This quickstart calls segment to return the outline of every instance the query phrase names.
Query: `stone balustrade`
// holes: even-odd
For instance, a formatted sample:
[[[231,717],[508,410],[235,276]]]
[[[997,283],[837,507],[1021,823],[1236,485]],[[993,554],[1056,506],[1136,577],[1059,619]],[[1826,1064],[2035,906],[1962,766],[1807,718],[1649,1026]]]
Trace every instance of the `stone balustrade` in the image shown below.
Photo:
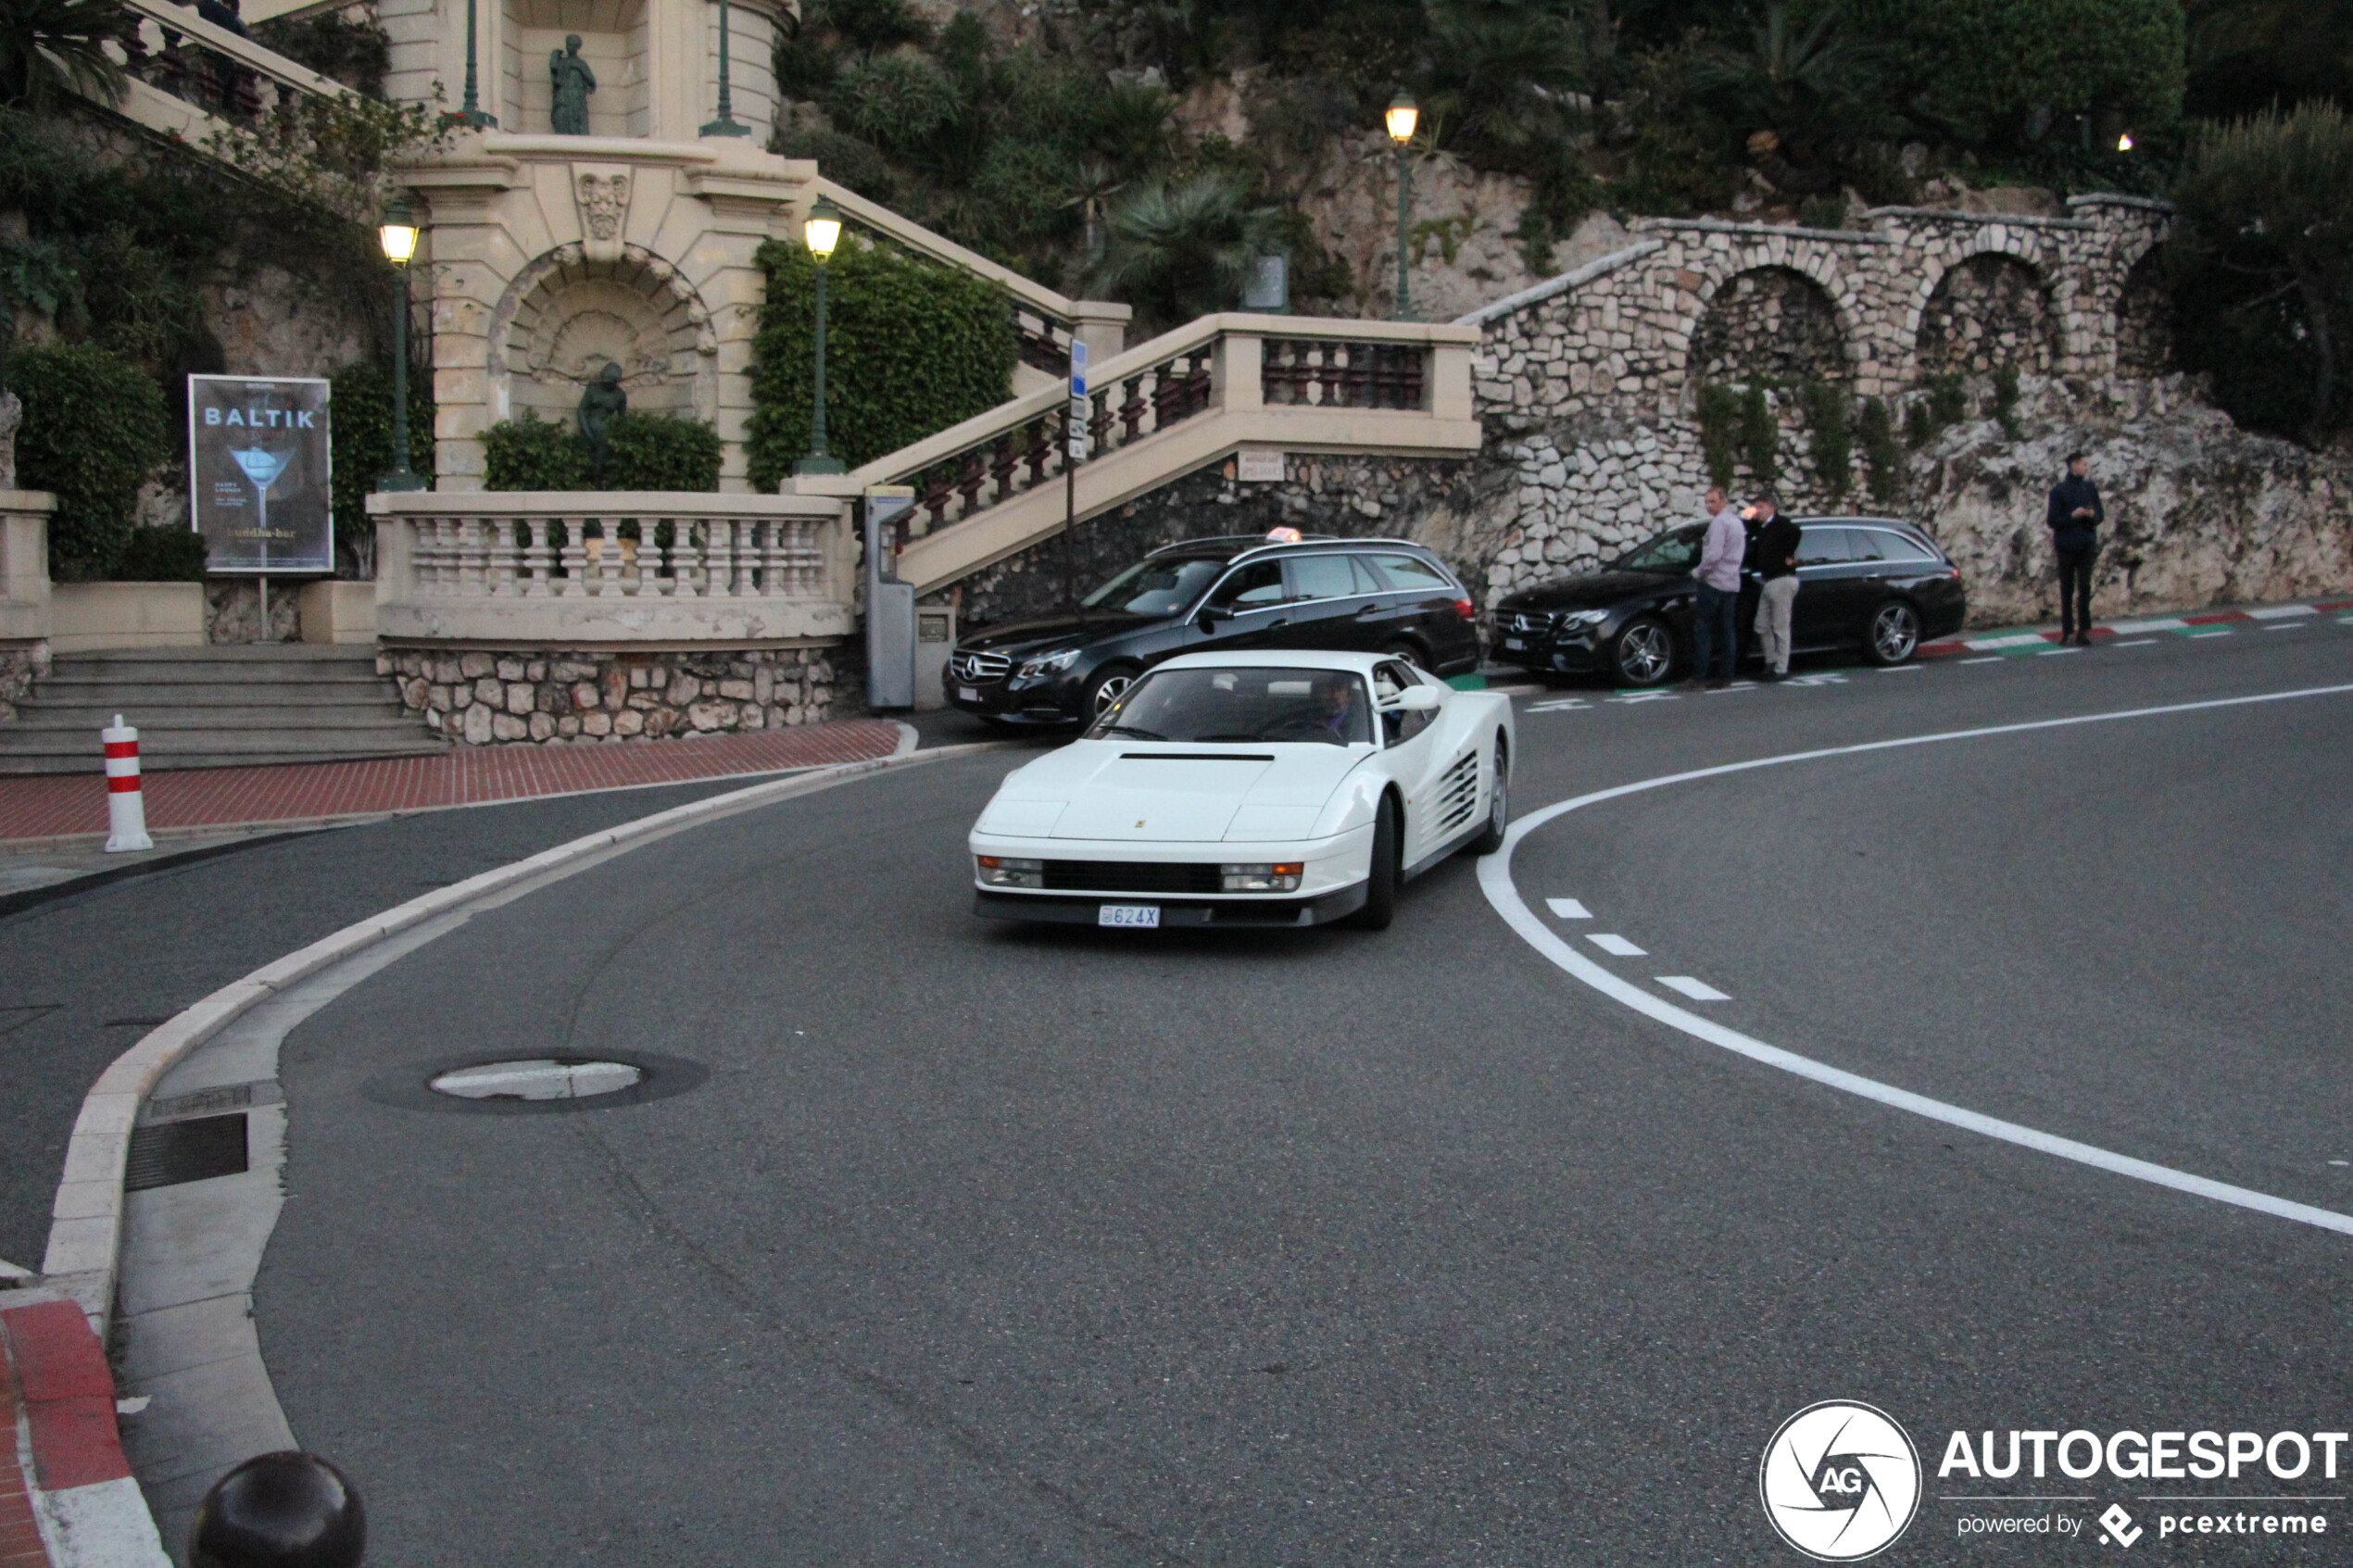
[[[33,680],[48,671],[52,624],[51,586],[47,570],[47,521],[56,505],[55,496],[42,492],[0,490],[0,721],[16,717],[15,704],[28,694]]]
[[[837,501],[823,497],[686,493],[472,493],[373,494],[368,502],[378,527],[377,632],[386,643],[510,649],[778,647],[844,636],[853,628],[854,545]]]

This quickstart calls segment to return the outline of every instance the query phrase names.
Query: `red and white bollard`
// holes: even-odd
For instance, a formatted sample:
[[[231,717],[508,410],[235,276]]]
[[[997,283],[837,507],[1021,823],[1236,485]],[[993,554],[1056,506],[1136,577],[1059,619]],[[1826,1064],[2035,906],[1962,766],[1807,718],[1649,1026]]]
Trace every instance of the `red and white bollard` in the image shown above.
[[[143,851],[155,847],[145,826],[138,746],[138,730],[125,725],[121,715],[117,714],[114,726],[102,729],[109,809],[109,835],[104,848],[107,852]]]

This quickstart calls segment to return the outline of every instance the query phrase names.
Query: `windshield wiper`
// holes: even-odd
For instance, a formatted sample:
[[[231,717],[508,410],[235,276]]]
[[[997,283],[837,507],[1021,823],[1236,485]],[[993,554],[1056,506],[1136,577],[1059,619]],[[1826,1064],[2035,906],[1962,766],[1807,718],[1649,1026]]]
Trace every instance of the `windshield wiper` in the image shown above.
[[[1168,737],[1157,732],[1139,727],[1122,724],[1113,724],[1106,733],[1125,735],[1152,741],[1166,741]]]

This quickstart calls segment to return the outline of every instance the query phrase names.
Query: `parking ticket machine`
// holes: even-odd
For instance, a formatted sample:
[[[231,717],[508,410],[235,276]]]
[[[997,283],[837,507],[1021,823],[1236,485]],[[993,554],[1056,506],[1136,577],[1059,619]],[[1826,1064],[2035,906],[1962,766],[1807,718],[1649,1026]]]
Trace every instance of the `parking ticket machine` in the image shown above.
[[[913,707],[915,696],[916,625],[913,585],[898,578],[896,562],[899,548],[904,544],[914,504],[914,491],[902,485],[868,487],[862,499],[868,701],[875,709],[905,709]]]

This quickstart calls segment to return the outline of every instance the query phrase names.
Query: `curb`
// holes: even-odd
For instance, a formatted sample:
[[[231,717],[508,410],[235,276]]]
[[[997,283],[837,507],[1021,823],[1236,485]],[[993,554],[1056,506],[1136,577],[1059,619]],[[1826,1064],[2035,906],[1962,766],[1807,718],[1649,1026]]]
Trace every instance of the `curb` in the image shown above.
[[[0,1374],[6,1377],[18,1453],[31,1519],[50,1568],[168,1568],[169,1561],[120,1441],[114,1386],[102,1344],[75,1301],[53,1298],[0,1307]],[[41,1561],[21,1543],[11,1541],[5,1549],[7,1562]]]
[[[2353,598],[2312,601],[2284,601],[2245,608],[2180,611],[2095,624],[2090,631],[2095,640],[2163,633],[2187,634],[2201,627],[2267,623],[2353,609]],[[2039,625],[1987,629],[1923,645],[1917,651],[1922,659],[2012,650],[2057,644],[2060,633],[2056,626]]]
[[[41,1280],[23,1303],[0,1308],[8,1340],[22,1349],[28,1333],[55,1374],[38,1401],[55,1436],[56,1480],[33,1443],[31,1466],[50,1484],[30,1489],[53,1568],[168,1568],[152,1516],[120,1448],[104,1344],[112,1322],[125,1204],[123,1182],[132,1129],[144,1100],[167,1072],[237,1018],[319,972],[400,933],[580,859],[882,771],[1000,750],[1015,743],[990,740],[916,752],[912,729],[902,727],[902,749],[891,757],[823,767],[689,803],[589,834],[422,896],[354,923],[220,988],[148,1034],[103,1071],[85,1097],[69,1144]],[[37,1403],[29,1379],[24,1399],[30,1420]]]

